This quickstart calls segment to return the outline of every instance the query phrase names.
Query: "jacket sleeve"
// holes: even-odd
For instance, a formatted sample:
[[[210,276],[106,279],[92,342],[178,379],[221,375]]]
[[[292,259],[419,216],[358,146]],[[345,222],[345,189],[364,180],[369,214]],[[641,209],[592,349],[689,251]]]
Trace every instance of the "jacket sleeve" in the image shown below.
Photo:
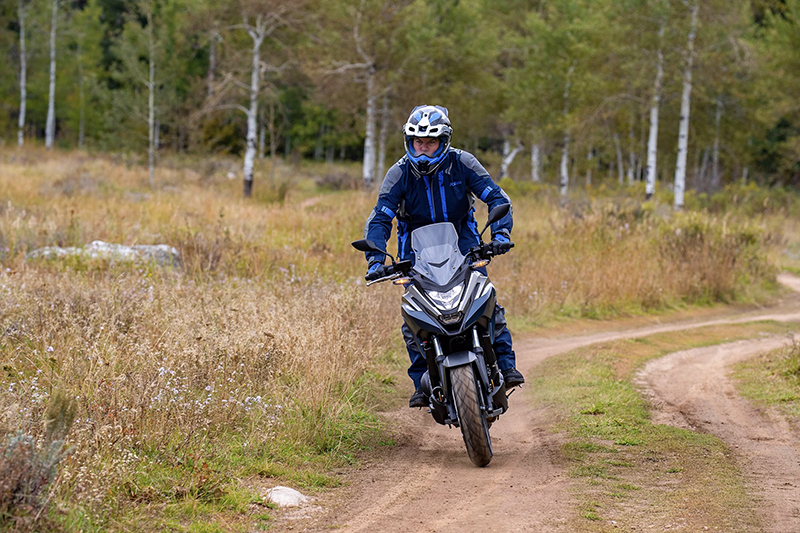
[[[364,237],[372,241],[381,249],[385,251],[387,243],[391,235],[392,221],[396,216],[404,195],[402,188],[402,169],[399,162],[390,168],[385,177],[380,190],[377,204],[370,214],[365,224]],[[383,254],[372,252],[366,252],[366,259],[371,264],[377,261],[383,263],[385,258]]]
[[[467,189],[476,197],[488,205],[490,210],[499,205],[511,202],[510,198],[498,185],[494,183],[489,174],[476,158],[468,152],[461,152],[460,159],[466,173]],[[511,209],[506,216],[491,226],[491,233],[493,237],[499,233],[510,239],[510,234],[513,227],[513,213]]]

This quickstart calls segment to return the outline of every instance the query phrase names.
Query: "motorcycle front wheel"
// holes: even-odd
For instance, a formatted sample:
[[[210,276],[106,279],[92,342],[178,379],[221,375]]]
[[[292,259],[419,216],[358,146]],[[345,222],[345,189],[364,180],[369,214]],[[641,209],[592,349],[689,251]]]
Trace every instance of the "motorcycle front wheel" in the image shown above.
[[[472,366],[468,365],[450,369],[450,376],[455,405],[462,434],[470,460],[477,466],[483,467],[489,464],[493,455],[490,436],[487,423],[481,411],[478,385],[475,378]]]

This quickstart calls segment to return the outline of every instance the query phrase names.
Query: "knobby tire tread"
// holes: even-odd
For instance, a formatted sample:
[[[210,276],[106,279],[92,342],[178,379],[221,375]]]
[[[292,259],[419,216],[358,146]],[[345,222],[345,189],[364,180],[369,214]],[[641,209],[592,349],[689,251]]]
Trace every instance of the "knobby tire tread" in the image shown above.
[[[451,369],[450,376],[453,390],[453,394],[459,416],[461,431],[470,460],[477,466],[482,467],[488,465],[492,458],[492,453],[490,439],[486,422],[481,412],[477,386],[472,367],[468,365]]]

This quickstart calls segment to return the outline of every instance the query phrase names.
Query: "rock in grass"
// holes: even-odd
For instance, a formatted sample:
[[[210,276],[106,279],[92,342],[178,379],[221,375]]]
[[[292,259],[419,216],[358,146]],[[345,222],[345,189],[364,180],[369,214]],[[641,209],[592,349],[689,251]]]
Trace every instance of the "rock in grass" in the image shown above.
[[[170,266],[179,267],[181,263],[179,252],[173,247],[165,244],[151,245],[138,245],[128,246],[98,241],[94,241],[83,247],[47,247],[34,250],[27,255],[26,259],[53,259],[71,257],[81,257],[87,259],[103,259],[122,262],[151,262],[161,266]]]
[[[309,498],[296,490],[288,487],[280,486],[276,486],[266,492],[266,497],[273,503],[281,507],[298,507],[306,504],[309,500]]]

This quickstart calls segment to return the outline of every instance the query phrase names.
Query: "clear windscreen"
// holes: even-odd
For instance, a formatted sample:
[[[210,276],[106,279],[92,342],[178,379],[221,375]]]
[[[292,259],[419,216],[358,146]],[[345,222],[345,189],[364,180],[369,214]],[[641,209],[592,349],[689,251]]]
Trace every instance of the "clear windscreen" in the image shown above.
[[[416,257],[414,270],[426,278],[439,285],[446,285],[466,259],[461,253],[458,246],[458,236],[454,226],[448,222],[426,225],[413,231],[411,237],[411,245]]]

